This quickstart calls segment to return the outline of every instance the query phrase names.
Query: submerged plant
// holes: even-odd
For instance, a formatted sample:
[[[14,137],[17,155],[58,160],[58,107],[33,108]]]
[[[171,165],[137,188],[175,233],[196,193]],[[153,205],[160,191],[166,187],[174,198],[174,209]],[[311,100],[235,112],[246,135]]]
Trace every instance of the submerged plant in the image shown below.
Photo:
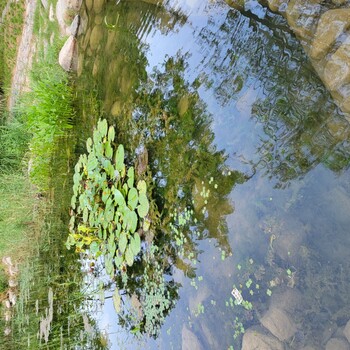
[[[149,229],[149,221],[146,216],[149,210],[149,202],[147,196],[147,186],[145,180],[140,180],[135,184],[135,172],[133,166],[127,167],[124,161],[124,147],[120,144],[117,148],[114,142],[115,136],[115,131],[113,126],[108,127],[106,120],[100,120],[93,134],[93,138],[88,138],[86,144],[88,154],[81,155],[75,167],[73,194],[71,201],[72,213],[70,223],[70,233],[66,244],[68,248],[75,246],[77,251],[89,250],[92,255],[97,257],[103,254],[107,273],[114,277],[114,264],[118,270],[125,270],[127,265],[132,266],[135,258],[141,250],[141,238],[138,229],[142,228],[143,233]]]

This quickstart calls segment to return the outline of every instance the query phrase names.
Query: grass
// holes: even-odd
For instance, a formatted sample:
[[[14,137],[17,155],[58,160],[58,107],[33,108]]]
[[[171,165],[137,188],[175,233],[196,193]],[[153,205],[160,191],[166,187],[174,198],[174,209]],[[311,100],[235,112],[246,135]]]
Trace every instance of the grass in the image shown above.
[[[3,89],[6,91],[10,88],[12,75],[13,70],[15,66],[19,41],[22,33],[22,29],[24,20],[25,2],[24,0],[11,2],[10,8],[4,19],[4,23],[0,24],[0,83]],[[7,1],[0,0],[0,17],[3,10],[6,5]]]
[[[68,130],[72,128],[72,121],[74,117],[74,110],[72,106],[73,95],[73,91],[69,81],[69,75],[57,64],[58,50],[56,45],[48,48],[45,55],[40,55],[41,58],[34,64],[31,76],[31,91],[24,95],[17,107],[16,111],[25,122],[27,129],[31,136],[30,145],[31,168],[30,175],[32,182],[44,191],[48,190],[51,173],[51,165],[52,157],[57,146],[57,139],[66,134]]]

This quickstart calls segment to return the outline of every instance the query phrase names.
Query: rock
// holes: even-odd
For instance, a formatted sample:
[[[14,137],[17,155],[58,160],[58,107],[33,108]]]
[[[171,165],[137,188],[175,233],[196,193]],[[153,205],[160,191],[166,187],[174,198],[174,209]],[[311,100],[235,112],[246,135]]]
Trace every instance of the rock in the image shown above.
[[[59,54],[59,63],[64,70],[69,71],[77,71],[78,55],[78,51],[76,38],[72,35],[67,39],[67,40],[63,47],[62,48]]]
[[[88,11],[92,11],[91,10],[93,6],[93,0],[85,0],[85,5]]]
[[[71,24],[69,29],[72,36],[77,37],[79,32],[80,22],[80,16],[78,15],[77,14],[74,18],[73,22]]]
[[[41,0],[41,3],[45,10],[48,10],[49,7],[48,0]]]
[[[116,100],[118,101],[115,101],[112,107],[110,112],[113,117],[116,117],[121,115],[122,111],[122,102],[120,100]]]
[[[344,336],[346,337],[349,342],[350,342],[350,319],[345,326],[344,330],[343,331]]]
[[[308,346],[303,347],[301,350],[315,350],[317,349],[313,347],[308,345]]]
[[[202,304],[210,295],[211,293],[207,286],[205,284],[203,287],[198,289],[189,299],[189,309],[191,313],[195,313],[197,311],[198,307],[198,305]]]
[[[92,30],[90,37],[90,46],[91,50],[96,50],[100,43],[101,37],[102,39],[103,33],[102,26],[100,25],[96,25]]]
[[[82,2],[82,0],[58,0],[56,6],[56,15],[57,19],[60,29],[61,34],[66,35],[70,35],[69,28],[69,24],[72,20],[73,18],[73,14],[75,14],[79,12]]]
[[[272,12],[278,12],[282,14],[285,13],[287,7],[288,1],[289,0],[268,0],[268,5]]]
[[[98,25],[102,24],[102,23],[104,19],[105,18],[101,15],[96,15],[94,19],[94,23]]]
[[[324,80],[327,87],[332,91],[340,89],[342,85],[350,83],[350,34],[347,38],[337,50],[330,58],[325,67],[324,72]]]
[[[337,9],[328,11],[323,14],[318,22],[317,29],[315,34],[310,52],[310,56],[315,59],[320,59],[324,57],[329,51],[332,47],[340,35],[349,27],[350,23],[350,9],[344,9]]]
[[[349,0],[332,0],[332,3],[339,6],[343,5]]]
[[[345,339],[341,338],[332,338],[327,342],[325,350],[348,350],[350,349],[349,344]]]
[[[281,341],[287,340],[291,337],[296,333],[297,329],[295,324],[288,314],[284,311],[273,307],[268,310],[265,314],[260,321],[261,321],[262,325]]]
[[[306,235],[305,231],[301,228],[300,228],[294,232],[289,232],[281,233],[276,239],[273,244],[275,252],[282,260],[289,262],[297,267],[302,262],[300,258],[300,249],[303,244]]]
[[[265,334],[265,332],[259,327],[257,328],[249,328],[245,333],[243,337],[242,346],[242,350],[284,350],[283,344],[279,340],[274,337],[270,335]]]
[[[303,304],[302,295],[296,288],[288,288],[284,291],[277,291],[272,294],[271,299],[270,307],[280,309],[292,314],[295,310],[299,310],[303,308]]]
[[[310,42],[313,36],[314,28],[316,22],[317,22],[321,8],[320,4],[323,0],[290,0],[286,11],[286,15],[288,23],[293,31],[296,33],[303,42]]]
[[[94,0],[93,7],[93,12],[94,10],[95,14],[97,14],[101,12],[104,4],[104,0]]]
[[[203,348],[199,340],[195,334],[189,330],[188,330],[186,326],[184,325],[182,329],[182,350],[202,350]]]

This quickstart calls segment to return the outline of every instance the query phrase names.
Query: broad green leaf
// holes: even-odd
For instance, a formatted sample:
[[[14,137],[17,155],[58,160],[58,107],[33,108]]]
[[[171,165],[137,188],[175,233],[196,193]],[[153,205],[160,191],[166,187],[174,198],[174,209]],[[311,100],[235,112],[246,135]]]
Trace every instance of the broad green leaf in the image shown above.
[[[88,153],[91,153],[92,149],[91,147],[93,143],[91,138],[89,137],[86,142],[86,146]]]
[[[122,171],[124,167],[124,148],[122,144],[120,144],[117,149],[116,155],[115,157],[115,161],[116,169],[121,172],[123,172]]]
[[[125,201],[123,194],[117,189],[115,187],[114,192],[114,199],[115,203],[121,207],[121,208],[125,207],[126,204]]]
[[[123,256],[121,255],[119,255],[119,251],[118,250],[115,258],[114,261],[118,269],[120,269],[121,266],[123,262]]]
[[[110,142],[114,141],[115,135],[115,131],[113,126],[110,126],[108,130],[108,139]]]
[[[109,141],[107,141],[105,145],[105,156],[110,159],[112,159],[113,155],[113,150]]]
[[[146,182],[144,180],[140,180],[139,182],[138,180],[137,188],[140,194],[146,194],[147,188]]]
[[[121,297],[119,293],[118,289],[116,289],[113,295],[113,304],[115,309],[117,313],[120,313],[121,309]]]
[[[140,203],[137,207],[138,213],[141,218],[143,218],[148,214],[149,208],[149,203],[146,195],[142,193],[139,197],[139,203]]]
[[[127,244],[128,240],[125,232],[122,232],[120,235],[119,244],[118,244],[120,252],[123,254],[125,251]]]
[[[136,207],[138,202],[138,194],[136,188],[130,188],[128,195],[128,205],[133,211]]]
[[[110,195],[110,191],[109,188],[107,188],[103,190],[102,195],[102,200],[105,204],[106,203]]]
[[[131,238],[130,242],[130,246],[134,255],[136,256],[140,251],[141,249],[141,242],[139,234],[137,232],[133,235],[135,236]]]
[[[107,135],[107,131],[108,125],[106,119],[102,119],[104,120],[98,122],[98,130],[101,136],[103,137]]]
[[[132,167],[131,166],[128,170],[127,174],[128,178],[127,183],[129,188],[132,188],[134,184],[134,168]]]
[[[88,172],[91,172],[96,169],[98,165],[98,161],[95,156],[91,153],[90,154],[88,159],[87,168]]]
[[[125,258],[128,265],[131,266],[133,265],[134,259],[134,255],[131,249],[130,248],[129,246],[126,250],[125,254]]]
[[[98,252],[99,252],[100,248],[99,250],[99,244],[95,241],[94,241],[90,244],[90,248],[89,248],[91,253],[94,255]]]
[[[135,232],[137,227],[138,219],[137,215],[135,211],[131,211],[127,214],[125,215],[126,225],[127,229],[132,233],[134,233]]]

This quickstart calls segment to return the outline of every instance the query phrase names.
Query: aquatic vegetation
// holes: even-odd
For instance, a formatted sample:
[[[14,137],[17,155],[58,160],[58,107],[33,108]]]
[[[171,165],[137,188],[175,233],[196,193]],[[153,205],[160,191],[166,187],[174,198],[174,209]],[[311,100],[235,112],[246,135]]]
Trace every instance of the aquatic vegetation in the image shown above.
[[[115,131],[113,126],[108,127],[106,119],[99,121],[93,133],[93,138],[88,138],[86,144],[88,154],[81,155],[75,167],[73,194],[71,201],[72,214],[70,222],[70,232],[67,242],[67,247],[75,246],[77,251],[84,251],[88,250],[95,258],[103,254],[107,273],[114,278],[114,264],[118,270],[125,270],[127,266],[132,266],[135,259],[141,250],[141,234],[148,231],[150,222],[147,217],[149,210],[149,202],[147,196],[147,183],[143,180],[139,180],[136,185],[134,167],[125,165],[124,148],[120,143],[117,148],[114,142],[115,136]]]

